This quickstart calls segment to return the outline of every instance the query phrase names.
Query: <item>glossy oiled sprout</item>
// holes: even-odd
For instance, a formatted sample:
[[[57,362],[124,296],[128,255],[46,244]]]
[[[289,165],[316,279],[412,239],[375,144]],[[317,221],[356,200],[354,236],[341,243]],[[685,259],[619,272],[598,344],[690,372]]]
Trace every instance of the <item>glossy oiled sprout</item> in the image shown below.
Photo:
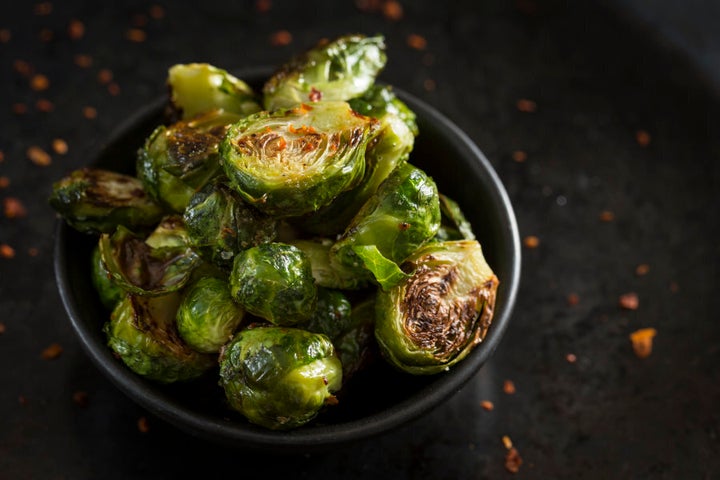
[[[214,358],[194,351],[182,342],[175,328],[175,318],[180,299],[179,293],[175,292],[161,297],[142,297],[129,294],[114,308],[109,322],[105,324],[104,330],[107,336],[108,344],[118,357],[133,371],[152,380],[164,383],[189,380],[199,377],[215,364]]]
[[[364,288],[368,286],[372,277],[370,273],[365,270],[349,267],[334,259],[330,254],[330,250],[333,244],[332,240],[326,239],[307,240],[297,239],[289,242],[304,252],[310,261],[313,278],[318,286],[329,288],[347,290],[356,290]]]
[[[111,311],[124,296],[125,292],[115,282],[102,261],[98,245],[93,248],[91,259],[91,280],[94,287],[97,292],[102,304]]]
[[[130,228],[148,227],[158,222],[163,213],[162,208],[146,193],[141,182],[136,178],[126,175],[96,168],[83,168],[72,173],[54,184],[49,203],[64,219],[72,227],[84,233],[112,233],[119,224]]]
[[[311,332],[324,334],[334,341],[346,328],[349,322],[352,308],[351,304],[345,294],[338,290],[322,288],[318,288],[317,302],[317,306],[313,314],[310,318],[299,325],[300,328]]]
[[[165,206],[178,213],[182,213],[193,194],[221,172],[219,160],[219,144],[224,137],[229,125],[239,120],[240,116],[220,110],[212,110],[189,120],[176,123],[168,127],[160,126],[148,137],[143,148],[139,150],[136,164],[137,174],[150,195]]]
[[[418,136],[419,130],[416,121],[416,114],[401,100],[395,94],[391,86],[385,85],[372,85],[363,95],[349,100],[349,103],[354,110],[364,115],[382,119],[388,115],[399,118],[409,129],[413,136]]]
[[[220,109],[243,116],[262,110],[253,91],[246,83],[223,70],[206,63],[176,64],[168,70],[168,84],[170,91],[170,103],[183,119],[188,119],[211,110]]]
[[[475,236],[470,223],[467,219],[457,203],[452,199],[441,193],[439,195],[441,215],[441,226],[435,238],[440,241],[451,240],[474,240]]]
[[[248,312],[265,319],[276,325],[293,325],[310,317],[315,310],[317,299],[317,288],[313,280],[310,262],[303,252],[294,246],[280,243],[269,243],[250,248],[241,252],[236,256],[230,278],[231,293],[234,300]]]
[[[409,273],[410,277],[390,290],[379,292],[377,301],[375,335],[383,355],[395,367],[413,374],[432,374],[446,370],[467,356],[474,347],[482,341],[491,323],[498,284],[498,279],[485,261],[479,242],[464,240],[462,241],[432,242],[422,247],[405,262],[403,269]]]
[[[237,193],[222,182],[216,181],[210,183],[192,197],[183,215],[188,232],[191,246],[208,261],[225,268],[230,268],[237,253],[247,248],[276,240],[278,221],[247,205]]]
[[[342,385],[342,368],[329,339],[324,335],[311,333],[300,329],[275,327],[250,328],[239,332],[223,350],[220,359],[220,370],[221,384],[231,407],[241,413],[251,422],[272,429],[288,429],[300,426],[313,419],[324,405],[338,403],[333,395]]]
[[[226,174],[231,184],[247,202],[268,214],[280,217],[296,216],[314,211],[332,201],[338,194],[355,186],[364,174],[366,145],[376,131],[378,121],[357,114],[344,102],[320,102],[310,105],[303,104],[292,109],[258,113],[239,122],[231,127],[221,147],[222,158]]]
[[[361,35],[348,35],[329,41],[324,41],[281,67],[266,83],[263,89],[264,105],[267,110],[291,107],[303,102],[321,100],[348,100],[365,92],[374,82],[376,77],[386,64],[385,44],[382,36],[368,37]]]
[[[343,370],[343,378],[346,382],[357,372],[367,367],[377,355],[374,336],[376,296],[372,297],[353,306],[349,320],[344,327],[343,331],[335,337],[333,341],[337,354],[341,361]]]

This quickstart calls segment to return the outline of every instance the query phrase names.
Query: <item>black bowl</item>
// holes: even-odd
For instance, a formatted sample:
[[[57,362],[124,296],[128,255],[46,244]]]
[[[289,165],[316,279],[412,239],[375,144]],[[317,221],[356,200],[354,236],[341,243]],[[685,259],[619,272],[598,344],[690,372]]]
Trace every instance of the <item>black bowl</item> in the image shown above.
[[[368,371],[354,377],[340,403],[311,423],[293,431],[272,431],[252,425],[228,409],[223,400],[223,393],[211,374],[208,379],[181,385],[160,385],[135,374],[111,353],[101,329],[109,314],[99,302],[90,280],[90,254],[97,239],[77,232],[58,220],[55,243],[55,272],[60,294],[73,327],[86,351],[101,371],[122,391],[149,411],[193,435],[231,445],[281,451],[298,452],[334,446],[380,434],[422,415],[455,393],[476,374],[498,345],[510,319],[519,283],[520,269],[519,235],[512,206],[500,180],[483,154],[459,128],[434,109],[415,97],[396,89],[398,96],[416,112],[420,133],[410,160],[435,179],[440,191],[458,201],[475,230],[487,260],[500,280],[493,323],[484,341],[466,358],[447,372],[432,376],[413,376],[396,372],[381,361]],[[128,173],[133,171],[136,151],[156,125],[161,122],[165,99],[159,99],[119,127],[96,157],[92,165]],[[257,69],[238,73],[240,77],[255,86],[261,85],[271,70]]]

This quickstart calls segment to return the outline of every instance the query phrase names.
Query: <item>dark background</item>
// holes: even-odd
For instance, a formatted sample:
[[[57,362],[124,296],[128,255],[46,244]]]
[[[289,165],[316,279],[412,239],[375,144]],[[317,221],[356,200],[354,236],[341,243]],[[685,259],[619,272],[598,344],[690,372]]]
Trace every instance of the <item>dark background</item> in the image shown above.
[[[273,1],[264,12],[252,1],[197,2],[49,2],[18,2],[0,7],[0,152],[0,245],[0,255],[0,378],[0,479],[92,479],[248,476],[316,478],[508,478],[502,436],[509,435],[523,460],[517,478],[559,478],[708,479],[720,476],[720,296],[718,292],[720,141],[718,137],[720,9],[711,2],[602,2],[516,1],[400,2],[404,13],[399,20],[357,6],[384,2]],[[229,69],[278,64],[319,39],[349,32],[381,33],[387,36],[389,63],[380,78],[419,97],[455,121],[483,150],[501,177],[514,204],[522,236],[537,236],[538,248],[523,248],[523,278],[512,322],[494,357],[461,392],[423,418],[378,438],[330,452],[273,458],[205,443],[179,431],[135,405],[105,379],[82,352],[60,303],[51,266],[55,217],[46,202],[53,180],[85,164],[119,123],[164,92],[166,68],[177,62],[206,61]],[[629,333],[646,326],[657,329],[652,356],[642,359],[634,355]],[[25,154],[32,145],[51,153],[50,165],[36,165]],[[637,310],[621,309],[618,298],[629,291],[638,294]],[[428,42],[422,51],[407,46],[407,35],[419,34]],[[46,75],[49,88],[38,92],[31,87],[34,73]],[[283,29],[292,34],[289,45],[273,45],[272,35]],[[63,350],[54,360],[42,359],[42,351],[57,342]],[[51,141],[64,138],[70,148],[66,155],[54,153]],[[519,98],[537,102],[534,113],[518,110]],[[90,55],[92,64],[83,68],[75,64],[76,54]],[[26,213],[12,215],[11,200],[19,201]],[[515,394],[503,393],[505,379],[515,382]],[[67,29],[73,18],[82,22],[83,31]],[[97,109],[93,120],[82,114],[86,105]],[[87,393],[86,403],[72,399],[78,391]],[[641,263],[650,267],[645,276],[635,273]],[[492,412],[480,407],[483,399],[494,403]],[[137,428],[141,417],[147,418],[147,432]],[[16,60],[28,62],[31,74]],[[649,142],[637,141],[641,130]]]

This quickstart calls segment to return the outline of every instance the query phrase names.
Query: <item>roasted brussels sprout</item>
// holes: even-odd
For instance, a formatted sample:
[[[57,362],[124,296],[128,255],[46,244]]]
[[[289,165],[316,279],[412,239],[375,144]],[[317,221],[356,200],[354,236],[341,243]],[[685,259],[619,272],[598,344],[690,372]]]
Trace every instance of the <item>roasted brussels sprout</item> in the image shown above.
[[[192,119],[176,123],[168,127],[160,125],[148,138],[143,148],[139,150],[136,165],[137,174],[150,195],[165,206],[177,213],[182,213],[193,194],[221,172],[218,150],[220,142],[224,136],[229,125],[243,117],[220,110],[212,110]]]
[[[96,245],[91,254],[91,280],[94,287],[97,292],[102,304],[111,311],[120,300],[124,297],[125,293],[115,282],[102,261],[98,246]]]
[[[200,376],[216,363],[213,357],[196,352],[183,343],[175,329],[175,318],[180,299],[179,293],[175,292],[161,297],[142,297],[129,294],[116,306],[104,328],[110,347],[131,370],[147,378],[164,383],[194,379]]]
[[[317,306],[312,316],[306,321],[299,325],[300,328],[315,333],[322,333],[329,337],[331,341],[338,337],[345,329],[350,320],[352,306],[349,300],[341,291],[319,287],[318,289],[317,302]]]
[[[380,119],[382,119],[388,115],[400,118],[414,136],[418,136],[419,130],[416,121],[416,115],[408,106],[397,97],[393,91],[391,86],[385,85],[373,85],[362,95],[348,101],[352,109],[364,115]]]
[[[195,350],[204,353],[216,353],[220,351],[220,347],[229,341],[231,337],[242,321],[245,312],[232,300],[227,280],[213,277],[202,277],[183,292],[182,299],[177,314],[177,329],[184,342]]]
[[[288,242],[303,251],[310,260],[313,278],[318,286],[329,288],[347,290],[355,290],[364,288],[368,286],[372,277],[367,270],[348,267],[337,261],[330,254],[330,249],[333,244],[332,240],[326,239],[306,240],[299,239]]]
[[[231,127],[221,147],[222,158],[226,174],[231,184],[247,202],[268,214],[280,217],[296,216],[314,211],[332,201],[340,192],[352,188],[363,177],[365,166],[365,148],[379,126],[376,120],[357,114],[344,102],[318,102],[311,105],[303,104],[292,109],[258,113],[239,122]]]
[[[343,379],[346,383],[354,374],[367,366],[376,355],[375,341],[374,336],[376,297],[372,297],[358,304],[353,306],[349,319],[342,332],[332,339],[343,369]]]
[[[380,186],[375,194],[366,202],[339,239],[331,249],[331,254],[347,267],[362,267],[362,260],[356,250],[374,246],[382,256],[398,265],[416,249],[435,235],[440,225],[440,213],[437,188],[433,180],[421,170],[406,163],[399,166]]]
[[[453,200],[440,192],[439,196],[441,215],[441,225],[434,239],[442,241],[453,240],[474,240],[475,238],[471,225],[464,215],[458,204]]]
[[[207,185],[192,197],[183,215],[192,247],[206,260],[222,267],[231,268],[235,254],[246,248],[275,240],[277,235],[278,221],[262,213],[244,202],[235,191],[226,186],[223,182],[216,181]]]
[[[199,256],[188,246],[186,233],[181,217],[171,216],[165,218],[148,238],[143,239],[121,225],[113,235],[103,234],[99,242],[99,250],[103,263],[117,285],[125,291],[139,295],[159,296],[180,289],[186,284],[199,261]]]
[[[374,83],[375,79],[386,63],[385,45],[383,36],[367,37],[360,35],[347,35],[329,42],[323,41],[303,54],[296,57],[279,69],[266,83],[263,89],[265,109],[270,110],[291,107],[303,102],[322,100],[347,100],[362,94]]]
[[[261,110],[253,91],[246,83],[223,70],[206,63],[176,64],[168,70],[168,84],[170,91],[170,101],[173,108],[180,113],[182,119],[188,119],[211,110],[220,109],[243,116],[251,114]]]
[[[498,284],[498,279],[485,261],[479,242],[472,240],[433,242],[420,248],[407,259],[403,266],[404,270],[410,273],[410,278],[386,292],[380,290],[377,301],[375,335],[382,353],[391,364],[404,371],[414,374],[431,374],[444,371],[468,355],[473,348],[482,341],[491,323]]]
[[[310,317],[315,310],[317,301],[317,288],[313,279],[310,261],[302,251],[294,246],[280,243],[268,243],[244,250],[236,256],[230,278],[230,288],[233,299],[249,313],[263,318],[277,325],[292,325]]]
[[[342,367],[331,342],[326,336],[298,329],[269,326],[250,328],[240,331],[222,351],[220,358],[220,372],[221,384],[231,407],[241,413],[251,422],[272,429],[288,429],[300,426],[312,420],[324,405],[337,403],[333,394],[342,385]]]
[[[68,224],[77,230],[87,233],[112,233],[119,224],[130,228],[146,227],[157,223],[163,214],[162,208],[148,196],[141,182],[134,177],[97,168],[85,168],[75,171],[54,184],[49,203],[65,220]]]

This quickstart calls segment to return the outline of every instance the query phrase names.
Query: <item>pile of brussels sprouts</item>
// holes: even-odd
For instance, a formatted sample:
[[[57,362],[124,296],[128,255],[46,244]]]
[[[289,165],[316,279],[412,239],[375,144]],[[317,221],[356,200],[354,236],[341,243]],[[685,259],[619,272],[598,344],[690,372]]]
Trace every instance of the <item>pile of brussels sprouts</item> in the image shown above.
[[[460,361],[482,340],[491,322],[498,283],[457,203],[439,193],[433,179],[408,161],[418,131],[414,113],[386,86],[374,83],[386,60],[384,38],[352,35],[321,43],[286,64],[270,77],[259,94],[230,73],[207,64],[175,65],[169,71],[170,106],[167,124],[158,126],[138,151],[135,177],[96,168],[78,170],[56,183],[49,202],[74,229],[100,236],[92,257],[92,279],[102,302],[111,313],[104,329],[110,349],[134,372],[157,382],[187,381],[217,371],[229,405],[254,423],[273,429],[290,429],[309,422],[326,406],[338,403],[336,393],[379,352],[390,365],[412,374],[435,374]]]

